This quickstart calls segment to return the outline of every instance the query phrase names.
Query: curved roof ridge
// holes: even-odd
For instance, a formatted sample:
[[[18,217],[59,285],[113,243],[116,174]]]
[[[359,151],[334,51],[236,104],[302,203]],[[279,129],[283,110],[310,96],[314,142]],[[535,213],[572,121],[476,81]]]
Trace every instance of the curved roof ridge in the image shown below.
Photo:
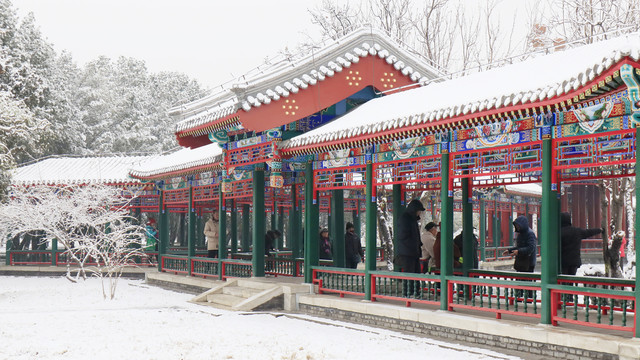
[[[186,131],[232,114],[241,107],[246,111],[289,95],[325,79],[367,56],[377,56],[407,74],[414,82],[426,83],[429,79],[442,76],[443,72],[437,69],[425,60],[397,43],[380,30],[366,27],[362,27],[325,45],[317,51],[292,60],[285,58],[259,71],[239,77],[229,83],[218,92],[173,108],[168,112],[172,115],[184,117],[176,126],[176,132]]]

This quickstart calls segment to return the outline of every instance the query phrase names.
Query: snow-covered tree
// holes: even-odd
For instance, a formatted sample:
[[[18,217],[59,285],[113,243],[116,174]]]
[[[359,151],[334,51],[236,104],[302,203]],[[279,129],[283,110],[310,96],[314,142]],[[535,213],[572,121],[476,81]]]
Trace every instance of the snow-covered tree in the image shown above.
[[[0,207],[0,242],[4,243],[5,239],[15,239],[25,234],[38,235],[43,243],[56,240],[68,260],[67,270],[67,278],[74,281],[81,277],[86,278],[87,272],[103,280],[103,297],[113,299],[119,278],[126,266],[135,266],[134,258],[144,256],[141,249],[144,240],[145,230],[129,213],[125,206],[136,194],[123,194],[120,189],[103,185],[84,186],[40,186],[12,188],[8,201]],[[74,279],[71,274],[71,265],[79,267]],[[108,281],[109,292],[104,289],[104,281]]]

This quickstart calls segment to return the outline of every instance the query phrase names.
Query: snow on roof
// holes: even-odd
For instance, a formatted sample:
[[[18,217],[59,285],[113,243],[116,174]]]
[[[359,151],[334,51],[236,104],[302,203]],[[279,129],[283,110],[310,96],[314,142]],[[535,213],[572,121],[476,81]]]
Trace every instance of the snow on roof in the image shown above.
[[[331,77],[367,56],[378,56],[412,79],[415,82],[423,84],[434,78],[441,77],[443,73],[430,65],[427,61],[403,48],[380,31],[369,28],[362,28],[336,40],[317,51],[313,51],[300,59],[285,58],[254,74],[245,75],[222,87],[218,91],[198,100],[172,108],[169,113],[175,116],[181,116],[185,118],[176,125],[176,133],[188,130],[232,114],[241,108],[247,111],[260,106],[290,95]]]
[[[539,183],[531,183],[527,184],[517,184],[505,185],[505,192],[518,195],[542,196],[542,185]]]
[[[97,183],[107,184],[109,183],[138,182],[138,180],[129,178],[128,169],[149,157],[145,156],[111,156],[109,157],[53,157],[44,159],[31,164],[20,166],[12,171],[12,185],[31,185],[54,184],[63,185]]]
[[[291,139],[283,144],[284,149],[345,139],[418,124],[435,123],[442,119],[471,114],[513,105],[534,103],[572,92],[584,86],[623,58],[628,56],[637,61],[640,57],[640,37],[637,33],[535,58],[515,64],[441,82],[371,100],[336,120],[328,124]]]
[[[215,142],[195,149],[184,148],[169,154],[152,157],[132,168],[130,171],[131,176],[138,178],[147,178],[203,166],[216,164],[222,161],[222,149]]]

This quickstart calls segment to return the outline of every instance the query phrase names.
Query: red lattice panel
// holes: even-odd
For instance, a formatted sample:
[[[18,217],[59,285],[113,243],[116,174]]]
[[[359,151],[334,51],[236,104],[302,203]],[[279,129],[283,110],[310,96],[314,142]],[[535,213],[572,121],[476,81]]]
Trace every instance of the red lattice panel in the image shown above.
[[[401,160],[375,164],[373,168],[376,185],[404,184],[411,183],[432,182],[441,180],[441,165],[440,156],[429,156],[429,157]]]
[[[265,162],[273,157],[273,141],[259,144],[227,151],[226,162],[227,169],[228,168]]]
[[[351,167],[344,167],[329,169],[319,169],[314,171],[314,189],[319,190],[350,189],[357,189],[365,187],[366,170],[366,166],[355,166]]]
[[[193,192],[194,190],[193,197],[195,202],[206,201],[218,201],[219,197],[219,184],[214,184],[210,185],[193,187]]]
[[[232,189],[230,193],[225,193],[225,198],[230,199],[247,198],[251,199],[253,194],[252,179],[243,180],[237,181],[232,182]]]
[[[189,201],[189,188],[183,188],[185,189],[167,190],[164,193],[164,202],[166,205],[173,204],[187,204]]]
[[[636,148],[635,129],[622,130],[605,134],[600,134],[557,139],[553,140],[554,157],[554,169],[560,171],[560,176],[563,181],[629,176],[635,174],[635,154]]]

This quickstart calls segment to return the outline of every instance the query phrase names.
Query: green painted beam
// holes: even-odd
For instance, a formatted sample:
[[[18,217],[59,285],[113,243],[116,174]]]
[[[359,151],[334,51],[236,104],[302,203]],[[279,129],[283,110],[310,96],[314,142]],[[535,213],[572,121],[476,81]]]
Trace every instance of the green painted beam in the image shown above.
[[[281,207],[279,207],[278,210],[277,225],[277,229],[281,232],[282,236],[276,240],[276,244],[278,244],[277,249],[281,250],[285,248],[285,244],[284,239],[285,239],[284,230],[284,209]]]
[[[237,211],[235,199],[229,200],[230,208],[230,228],[231,250],[231,254],[234,254],[238,252],[238,239],[237,216]]]
[[[636,212],[635,221],[635,258],[640,259],[640,243],[640,217]],[[637,146],[637,139],[640,139],[640,128],[636,128],[636,148],[635,169],[640,169],[640,146]],[[640,194],[640,171],[635,171],[635,194]],[[640,316],[635,315],[635,332],[634,336],[637,338],[640,337]],[[636,266],[635,281],[635,289],[640,289],[640,266]],[[635,291],[635,304],[640,304],[640,291]]]
[[[159,205],[158,222],[157,220],[158,228],[159,245],[158,248],[159,258],[163,255],[167,253],[168,244],[169,240],[169,215],[168,211],[164,208],[164,191],[160,191],[159,200]],[[161,271],[162,262],[160,260],[158,263],[158,270]]]
[[[52,266],[57,266],[57,257],[56,255],[58,247],[58,240],[54,238],[52,241],[52,246],[51,250],[52,254]],[[10,259],[9,253],[9,249],[10,247],[9,242],[7,242],[6,263],[6,265],[9,265]]]
[[[344,203],[344,191],[340,189],[338,190],[333,190],[331,196],[332,223],[332,230],[335,235],[332,239],[333,243],[332,245],[334,266],[339,267],[345,267],[346,263],[345,256],[345,240]]]
[[[314,202],[313,170],[312,163],[308,162],[306,165],[305,174],[305,223],[304,227],[305,231],[304,262],[304,277],[306,283],[312,283],[312,267],[319,265],[319,234],[318,230],[319,226],[319,206],[318,201]]]
[[[193,201],[194,191],[191,182],[189,184],[189,201],[188,205],[187,232],[187,239],[188,257],[195,257],[196,229],[196,214]],[[191,270],[189,270],[189,274],[191,274]]]
[[[463,267],[462,267],[464,276],[468,276],[469,270],[474,268],[474,260],[477,255],[473,253],[476,248],[476,244],[474,244],[475,240],[473,234],[473,194],[471,186],[472,184],[469,178],[462,178],[462,197],[463,243]]]
[[[250,228],[251,228],[250,224],[251,220],[250,205],[248,204],[243,204],[242,209],[242,231],[241,229],[242,237],[242,252],[249,252],[251,245],[251,235]]]
[[[227,215],[226,200],[220,186],[219,201],[219,223],[219,259],[226,259],[227,257],[228,244],[227,223]]]
[[[549,286],[557,284],[557,280],[558,268],[557,264],[559,236],[558,221],[557,217],[558,209],[557,191],[552,189],[552,173],[553,169],[552,164],[552,142],[551,138],[543,139],[542,146],[542,203],[541,220],[542,224],[541,243],[542,266],[541,273],[541,297],[542,301],[541,312],[541,324],[551,324],[551,302]]]
[[[441,310],[447,310],[449,300],[448,295],[448,284],[447,277],[453,276],[453,189],[450,189],[450,154],[447,152],[441,155],[441,246],[441,267],[440,271],[441,283],[440,282],[441,290]]]
[[[479,230],[480,234],[479,238],[480,244],[480,250],[481,262],[486,260],[485,248],[486,242],[486,228],[487,224],[486,219],[486,212],[485,199],[479,198],[480,205],[479,226]]]
[[[289,218],[288,235],[287,244],[290,248],[292,252],[292,258],[296,259],[300,257],[299,226],[299,222],[298,218],[300,209],[299,209],[296,191],[295,180],[291,187],[291,201],[292,207],[289,212]]]
[[[366,164],[365,187],[366,185],[365,199],[365,224],[366,228],[365,241],[365,300],[371,300],[372,289],[371,286],[371,272],[376,270],[376,250],[377,242],[376,237],[377,215],[376,217],[377,207],[376,200],[373,194],[373,166],[370,162]]]
[[[265,277],[265,235],[266,231],[265,220],[265,177],[263,169],[257,169],[253,171],[253,177],[252,181],[253,189],[253,235],[252,233],[253,243],[252,257],[253,273],[254,277]]]

